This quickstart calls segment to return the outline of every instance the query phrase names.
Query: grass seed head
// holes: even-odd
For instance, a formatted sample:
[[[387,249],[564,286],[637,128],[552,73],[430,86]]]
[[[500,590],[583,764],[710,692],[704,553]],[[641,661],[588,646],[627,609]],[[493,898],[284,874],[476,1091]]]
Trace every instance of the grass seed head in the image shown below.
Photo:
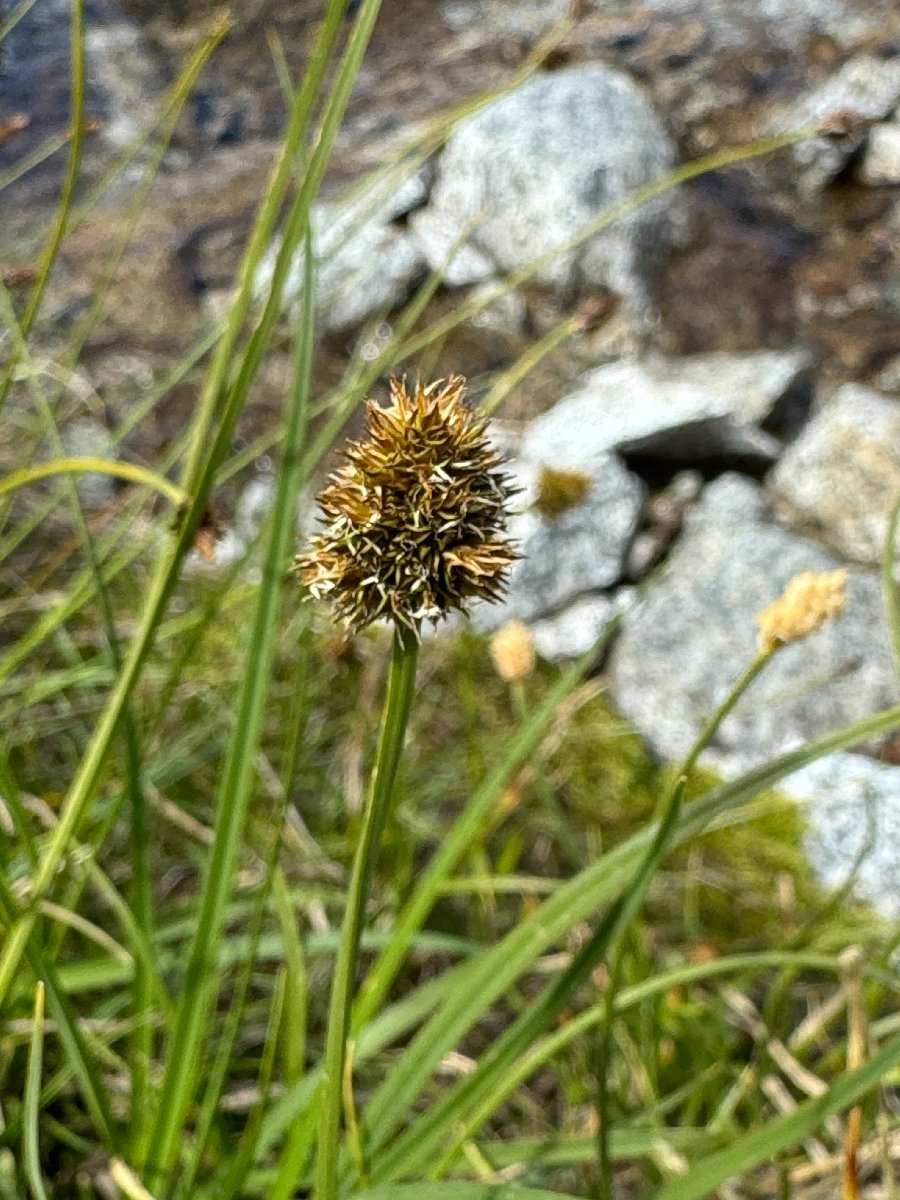
[[[408,391],[405,380],[392,379],[388,407],[367,401],[367,436],[346,446],[343,463],[318,498],[325,524],[308,551],[295,559],[300,578],[314,596],[329,599],[339,620],[354,632],[381,618],[388,618],[418,633],[424,620],[436,622],[454,609],[464,611],[470,599],[498,600],[505,590],[507,571],[518,555],[506,535],[507,503],[515,492],[487,435],[488,422],[462,402],[465,379],[456,376]]]
[[[846,602],[845,588],[847,573],[844,568],[828,572],[803,572],[790,581],[779,599],[768,606],[757,618],[760,651],[768,654],[781,646],[807,637],[828,620],[840,614]]]

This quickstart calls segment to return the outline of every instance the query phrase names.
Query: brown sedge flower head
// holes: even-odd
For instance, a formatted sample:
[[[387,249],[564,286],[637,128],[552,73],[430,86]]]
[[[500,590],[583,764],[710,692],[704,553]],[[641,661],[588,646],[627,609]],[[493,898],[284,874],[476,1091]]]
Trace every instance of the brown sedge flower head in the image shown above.
[[[807,637],[828,620],[840,614],[846,602],[845,588],[847,573],[844,568],[828,572],[803,572],[789,582],[781,597],[766,608],[757,618],[759,633],[759,648],[762,653],[769,653],[781,646]]]
[[[300,576],[314,596],[329,599],[339,619],[352,630],[360,630],[379,618],[388,618],[418,633],[423,619],[434,622],[475,598],[498,600],[504,593],[508,568],[519,556],[505,535],[508,501],[515,491],[501,468],[501,459],[487,437],[488,422],[462,402],[465,379],[456,376],[424,386],[419,381],[410,395],[405,380],[392,379],[388,407],[367,401],[367,435],[343,450],[344,461],[318,499],[325,523],[309,550],[295,559]]]

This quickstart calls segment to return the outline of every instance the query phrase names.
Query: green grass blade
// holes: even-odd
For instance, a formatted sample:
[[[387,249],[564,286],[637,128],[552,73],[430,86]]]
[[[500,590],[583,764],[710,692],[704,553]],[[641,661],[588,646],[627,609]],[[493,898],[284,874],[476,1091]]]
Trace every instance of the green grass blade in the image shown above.
[[[23,1106],[22,1151],[25,1177],[35,1200],[48,1200],[40,1168],[39,1129],[41,1085],[44,1029],[44,984],[38,981],[35,992],[32,1030]]]
[[[472,1183],[445,1183],[441,1182],[399,1186],[395,1185],[354,1192],[349,1200],[576,1200],[576,1198],[565,1193],[507,1185]]]
[[[184,1122],[191,1102],[202,1055],[203,1028],[218,986],[214,972],[238,846],[255,777],[255,762],[274,657],[284,584],[284,569],[295,536],[296,502],[301,476],[301,453],[306,431],[314,340],[311,247],[307,236],[305,298],[296,383],[289,401],[284,448],[252,628],[248,638],[247,666],[237,703],[237,713],[220,787],[215,840],[206,866],[195,935],[186,968],[182,1001],[167,1059],[161,1090],[162,1103],[148,1150],[149,1176],[153,1188],[156,1179],[166,1179],[177,1156]]]

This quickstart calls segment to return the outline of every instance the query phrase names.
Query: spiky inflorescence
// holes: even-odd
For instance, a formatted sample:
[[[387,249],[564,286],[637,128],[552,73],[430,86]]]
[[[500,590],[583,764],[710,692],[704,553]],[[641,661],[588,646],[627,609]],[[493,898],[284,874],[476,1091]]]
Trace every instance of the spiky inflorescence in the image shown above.
[[[462,402],[465,379],[456,376],[424,386],[419,382],[410,396],[404,380],[391,380],[391,403],[384,409],[371,399],[367,405],[368,436],[351,443],[343,453],[344,461],[318,499],[326,523],[309,550],[295,559],[301,578],[315,596],[329,598],[339,618],[352,630],[359,630],[382,616],[418,631],[423,620],[435,621],[474,598],[498,600],[505,589],[507,568],[519,557],[505,535],[507,501],[515,493],[487,436],[487,421]]]

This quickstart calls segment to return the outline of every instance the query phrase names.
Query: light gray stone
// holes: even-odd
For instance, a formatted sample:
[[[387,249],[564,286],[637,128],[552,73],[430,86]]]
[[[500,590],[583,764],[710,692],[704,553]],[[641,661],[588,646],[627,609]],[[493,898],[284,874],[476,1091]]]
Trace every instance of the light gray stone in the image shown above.
[[[614,596],[603,594],[594,594],[580,597],[559,613],[533,623],[530,628],[536,650],[543,659],[553,662],[576,658],[590,650],[605,631],[620,610],[618,593]]]
[[[358,326],[372,316],[400,305],[427,266],[417,244],[395,220],[423,201],[430,185],[431,169],[425,164],[407,176],[391,173],[379,179],[363,193],[343,201],[318,204],[312,210],[313,243],[316,262],[316,303],[320,330],[335,334]],[[297,303],[303,276],[302,260],[298,259],[292,266],[285,285],[284,304],[291,308]],[[278,249],[277,244],[269,250],[257,274],[257,291],[262,293],[271,280]]]
[[[717,708],[756,652],[756,617],[801,570],[831,570],[839,564],[817,544],[769,524],[763,490],[748,480],[728,474],[707,487],[698,506],[688,516],[681,541],[644,601],[627,617],[612,660],[611,685],[615,701],[664,759],[679,759],[690,749],[705,719]],[[728,774],[739,771],[814,737],[895,703],[900,696],[893,670],[877,572],[855,567],[850,571],[846,611],[805,641],[782,648],[722,725],[711,748],[712,756]]]
[[[428,205],[414,213],[409,222],[432,268],[445,268],[445,280],[452,285],[470,284],[522,268],[545,254],[551,257],[535,277],[550,286],[608,285],[627,296],[643,301],[646,278],[661,240],[666,201],[642,207],[573,251],[559,250],[592,221],[641,186],[666,174],[675,159],[672,143],[646,96],[628,76],[599,63],[539,74],[463,121],[451,134],[438,165],[438,176]]]
[[[643,484],[612,455],[597,457],[585,470],[592,480],[591,488],[582,501],[554,519],[545,518],[532,505],[537,495],[540,464],[523,460],[514,461],[509,468],[516,483],[524,489],[517,500],[521,510],[511,520],[509,530],[524,557],[512,567],[508,595],[502,604],[473,606],[473,625],[479,632],[490,632],[512,619],[530,622],[561,610],[583,595],[609,588],[620,581],[627,551],[638,522],[644,491]]]
[[[117,457],[108,429],[101,421],[94,417],[85,416],[76,418],[65,425],[61,432],[61,439],[66,456],[87,457],[108,459]],[[73,476],[80,502],[86,510],[101,510],[114,499],[117,484],[114,476],[100,472],[83,472]]]
[[[871,129],[865,154],[859,170],[859,177],[862,182],[871,185],[895,185],[900,183],[900,122],[878,124]]]
[[[880,763],[851,753],[838,753],[810,764],[784,781],[782,790],[804,803],[809,821],[806,844],[810,860],[825,885],[831,888],[840,888],[852,880],[857,893],[890,918],[900,917],[900,767]]]
[[[771,475],[768,486],[779,517],[796,530],[819,538],[839,553],[858,562],[875,564],[881,556],[889,513],[900,494],[900,403],[859,384],[847,384],[814,416],[798,439],[789,447]]]
[[[779,118],[775,126],[778,132],[819,127],[833,121],[839,126],[846,125],[846,131],[837,136],[811,137],[797,144],[792,151],[801,188],[807,195],[816,195],[835,177],[865,142],[867,126],[888,116],[900,100],[900,58],[884,59],[869,55],[858,55],[849,61],[819,87],[811,92]]]
[[[695,461],[735,454],[775,458],[781,444],[759,426],[780,404],[805,385],[810,359],[804,352],[761,351],[742,355],[716,353],[679,359],[653,358],[643,362],[617,362],[600,367],[586,375],[578,389],[532,423],[523,442],[525,456],[563,467],[577,467],[611,451],[638,451],[663,458]]]

